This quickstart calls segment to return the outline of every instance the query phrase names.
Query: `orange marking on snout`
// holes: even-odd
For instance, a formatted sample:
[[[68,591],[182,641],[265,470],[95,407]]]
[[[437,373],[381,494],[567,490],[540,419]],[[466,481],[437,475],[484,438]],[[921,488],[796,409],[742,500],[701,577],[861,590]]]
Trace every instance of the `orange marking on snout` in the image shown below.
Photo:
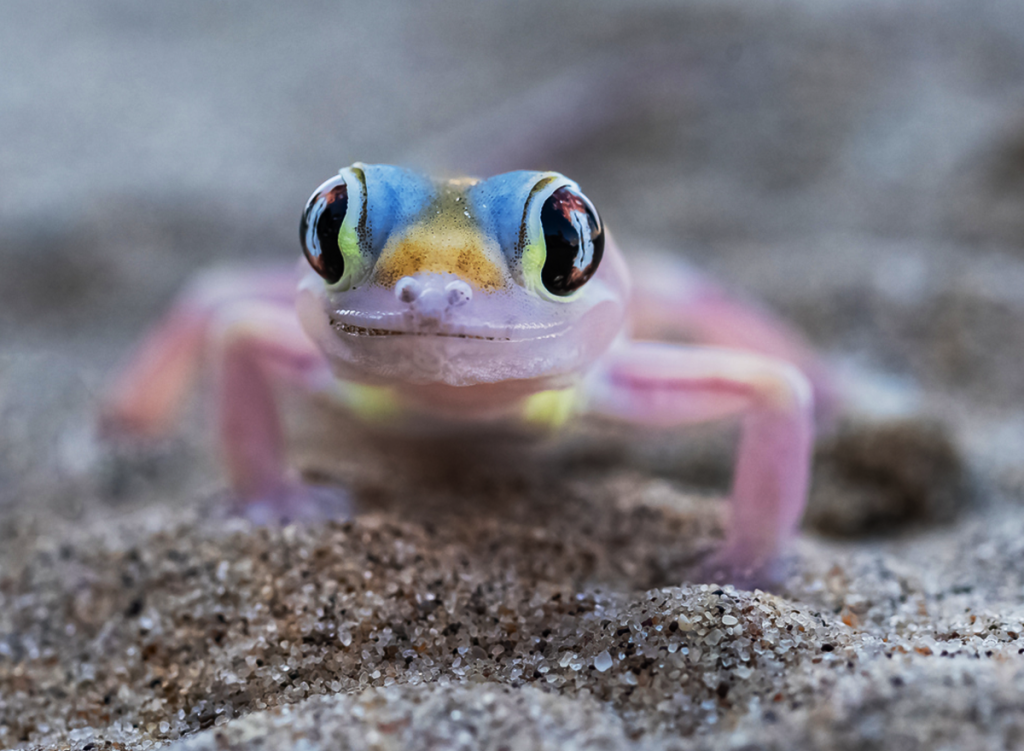
[[[377,264],[375,282],[391,288],[402,278],[420,273],[454,274],[481,291],[489,292],[504,288],[507,283],[506,276],[501,267],[488,254],[483,237],[476,230],[461,227],[443,228],[420,226],[409,231],[385,248]]]

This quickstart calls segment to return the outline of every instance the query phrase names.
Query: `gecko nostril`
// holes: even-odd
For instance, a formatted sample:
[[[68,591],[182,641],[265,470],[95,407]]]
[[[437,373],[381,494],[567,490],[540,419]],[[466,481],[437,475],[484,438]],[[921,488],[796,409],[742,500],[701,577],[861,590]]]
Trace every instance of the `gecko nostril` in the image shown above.
[[[407,303],[411,303],[417,300],[423,294],[423,287],[421,283],[411,277],[404,277],[395,284],[395,296],[402,302]]]
[[[473,296],[473,288],[466,282],[459,279],[452,280],[442,287],[442,279],[420,278],[407,276],[402,278],[395,284],[394,293],[398,300],[408,306],[409,311],[419,316],[438,316],[448,310],[462,306],[469,302]]]
[[[457,280],[449,283],[445,288],[447,295],[447,302],[450,307],[457,307],[465,304],[472,299],[472,289],[465,281]]]

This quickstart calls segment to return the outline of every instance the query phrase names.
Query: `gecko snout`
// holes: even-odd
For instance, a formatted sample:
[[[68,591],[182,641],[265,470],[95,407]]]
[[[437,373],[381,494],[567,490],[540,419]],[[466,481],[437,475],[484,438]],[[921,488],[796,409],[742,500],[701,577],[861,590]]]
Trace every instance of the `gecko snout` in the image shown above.
[[[426,317],[439,317],[448,310],[464,305],[472,299],[473,294],[472,287],[464,281],[456,279],[445,283],[444,279],[426,279],[407,276],[397,282],[394,289],[397,299],[408,305],[411,311]]]

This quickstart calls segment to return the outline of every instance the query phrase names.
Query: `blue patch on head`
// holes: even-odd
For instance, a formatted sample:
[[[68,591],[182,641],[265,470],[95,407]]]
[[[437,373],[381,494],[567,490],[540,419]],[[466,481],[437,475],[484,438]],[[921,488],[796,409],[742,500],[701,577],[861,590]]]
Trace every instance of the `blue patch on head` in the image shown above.
[[[481,229],[498,243],[510,264],[520,250],[520,237],[529,198],[539,181],[550,173],[523,170],[501,174],[476,184],[469,189],[467,196]]]
[[[374,256],[378,256],[386,243],[392,230],[406,226],[419,216],[435,196],[434,186],[428,178],[414,171],[389,165],[362,165],[366,186],[367,204],[366,208],[367,224],[366,228],[370,249]]]

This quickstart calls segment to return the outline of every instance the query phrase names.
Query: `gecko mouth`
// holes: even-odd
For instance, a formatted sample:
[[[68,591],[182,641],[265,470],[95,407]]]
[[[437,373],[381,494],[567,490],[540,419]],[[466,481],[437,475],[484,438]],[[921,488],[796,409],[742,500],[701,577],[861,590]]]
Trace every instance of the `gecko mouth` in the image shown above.
[[[332,328],[337,332],[355,336],[372,337],[412,336],[429,337],[436,337],[468,339],[487,341],[498,341],[511,342],[512,338],[506,337],[490,336],[438,331],[402,331],[389,329],[364,327],[352,325],[335,319],[331,321]]]

